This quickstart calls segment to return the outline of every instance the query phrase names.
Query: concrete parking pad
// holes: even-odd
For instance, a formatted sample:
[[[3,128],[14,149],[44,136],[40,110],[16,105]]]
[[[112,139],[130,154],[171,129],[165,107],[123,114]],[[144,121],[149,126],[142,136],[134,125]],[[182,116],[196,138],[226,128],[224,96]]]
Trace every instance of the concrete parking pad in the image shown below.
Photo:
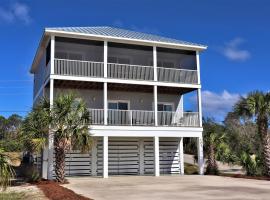
[[[68,178],[70,184],[63,185],[77,193],[96,200],[147,200],[151,199],[158,200],[177,200],[181,199],[196,200],[223,200],[227,199],[234,200],[238,199],[241,200],[245,199],[249,200],[254,199],[258,200],[261,199],[270,199],[270,182],[266,181],[245,179],[214,176],[209,176],[189,175],[183,176],[176,175],[172,176],[163,176],[159,177],[147,176],[112,176],[107,179],[86,177]]]

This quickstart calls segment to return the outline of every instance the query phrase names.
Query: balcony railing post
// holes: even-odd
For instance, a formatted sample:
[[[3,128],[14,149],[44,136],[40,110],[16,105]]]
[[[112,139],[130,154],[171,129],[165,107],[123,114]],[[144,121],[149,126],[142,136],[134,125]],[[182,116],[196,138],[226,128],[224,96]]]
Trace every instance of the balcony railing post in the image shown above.
[[[107,125],[108,123],[108,109],[107,94],[107,82],[104,82],[103,95],[104,100],[103,98],[104,108],[104,125]]]
[[[154,85],[154,114],[155,126],[158,126],[158,118],[157,103],[157,85]]]
[[[104,41],[104,71],[103,69],[104,73],[104,78],[107,78],[107,67],[108,53],[108,42],[106,41]]]
[[[52,34],[51,38],[50,57],[51,57],[50,60],[51,67],[50,70],[50,74],[54,74],[54,69],[55,55],[55,36],[53,35]]]
[[[133,115],[132,110],[129,111],[130,115],[130,125],[132,126],[133,125],[132,122],[132,113]]]
[[[196,56],[197,70],[197,80],[198,84],[201,84],[200,77],[200,64],[199,55],[199,51],[196,51]]]
[[[198,113],[199,122],[199,126],[202,127],[202,108],[201,95],[201,91],[200,87],[197,91],[197,97],[198,111],[199,115]]]

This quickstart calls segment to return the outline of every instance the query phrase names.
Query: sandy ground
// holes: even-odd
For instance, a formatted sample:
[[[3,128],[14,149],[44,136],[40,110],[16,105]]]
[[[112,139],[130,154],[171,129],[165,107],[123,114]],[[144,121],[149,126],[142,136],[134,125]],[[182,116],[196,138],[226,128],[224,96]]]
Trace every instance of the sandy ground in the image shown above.
[[[114,176],[107,179],[99,178],[69,178],[70,184],[63,185],[77,193],[96,200],[117,200],[146,200],[150,199],[161,200],[165,199],[168,200],[184,199],[195,200],[223,200],[228,199],[233,200],[240,199],[253,200],[270,199],[270,182],[268,181],[253,180],[236,178],[213,176],[185,175],[185,176],[176,175],[174,176],[162,176],[158,177],[148,176]]]
[[[9,187],[6,192],[13,192],[24,193],[24,200],[48,200],[47,196],[46,198],[45,196],[41,190],[35,186],[31,185],[21,185],[23,186],[19,186]]]

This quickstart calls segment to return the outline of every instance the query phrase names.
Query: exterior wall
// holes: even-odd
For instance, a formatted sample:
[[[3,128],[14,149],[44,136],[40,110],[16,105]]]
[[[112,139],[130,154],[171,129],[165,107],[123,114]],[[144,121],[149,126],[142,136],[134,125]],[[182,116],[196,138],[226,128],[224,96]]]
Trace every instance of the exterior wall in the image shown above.
[[[45,82],[49,75],[50,67],[50,65],[46,66],[46,53],[44,52],[43,56],[41,58],[40,62],[36,71],[34,74],[34,87],[33,96],[35,97],[42,86],[44,82]]]
[[[108,154],[109,158],[109,175],[135,175],[154,174],[154,157],[153,138],[109,138]],[[79,176],[102,175],[103,169],[103,153],[102,138],[98,138],[97,145],[93,147],[97,150],[86,153],[82,153],[79,151],[71,151],[67,153],[65,158],[66,164],[65,168],[67,176]],[[178,146],[179,144],[179,138],[160,138],[160,143],[159,147],[160,151],[160,174],[180,174],[180,159]],[[92,162],[93,157],[95,157],[95,162]],[[96,164],[96,167],[91,166]]]
[[[137,92],[114,91],[112,91],[108,90],[108,101],[113,100],[118,100],[129,101],[130,103],[130,110],[146,110],[150,111],[153,110],[153,93]],[[91,108],[99,109],[103,109],[103,91],[101,90],[90,90],[68,89],[62,89],[56,88],[53,95],[57,96],[57,94],[63,93],[72,92],[83,98],[86,102],[88,107]],[[173,102],[174,106],[175,111],[179,103],[180,97],[180,95],[164,94],[158,94],[158,102]]]

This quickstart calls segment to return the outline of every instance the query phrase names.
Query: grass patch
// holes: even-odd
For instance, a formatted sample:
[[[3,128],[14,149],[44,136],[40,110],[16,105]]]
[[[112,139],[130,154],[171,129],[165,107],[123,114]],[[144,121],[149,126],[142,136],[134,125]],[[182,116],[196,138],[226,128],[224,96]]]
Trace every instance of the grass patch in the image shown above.
[[[26,195],[25,193],[21,192],[0,192],[0,200],[21,200],[25,199]]]
[[[198,166],[192,164],[186,163],[184,163],[184,170],[185,174],[189,175],[198,174]]]

